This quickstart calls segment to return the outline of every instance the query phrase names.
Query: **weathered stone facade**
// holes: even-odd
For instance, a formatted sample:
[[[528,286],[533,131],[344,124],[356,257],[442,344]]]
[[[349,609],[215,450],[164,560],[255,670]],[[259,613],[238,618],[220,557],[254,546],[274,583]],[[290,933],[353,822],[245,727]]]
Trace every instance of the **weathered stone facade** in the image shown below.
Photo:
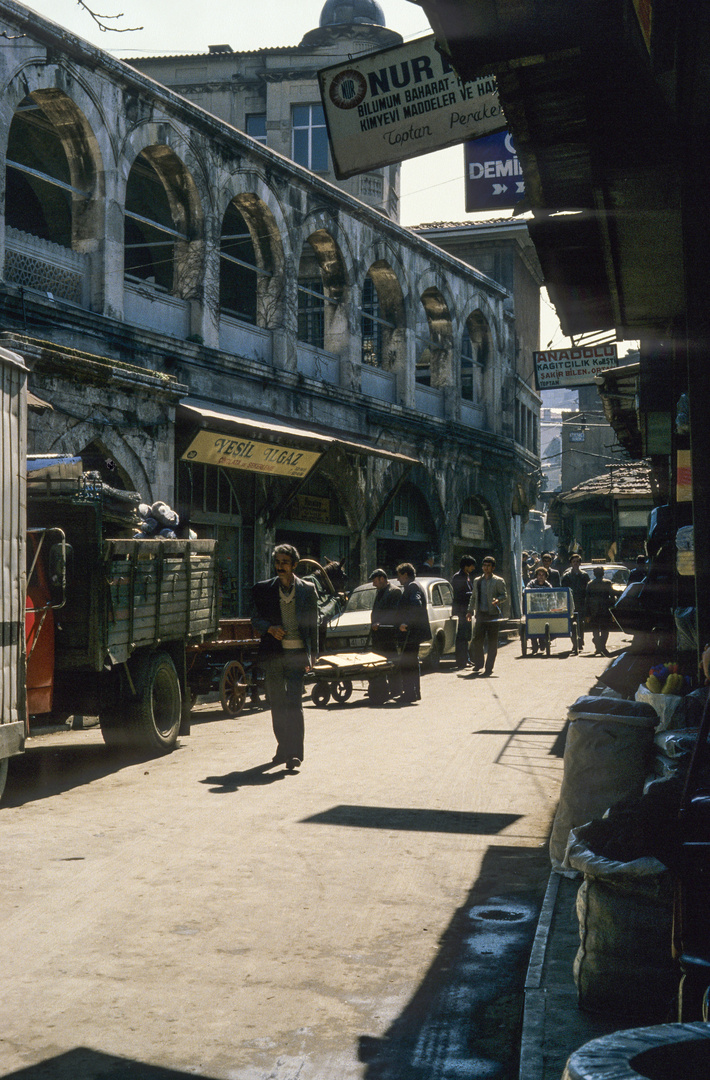
[[[519,376],[514,317],[506,288],[295,164],[10,0],[0,4],[0,29],[7,34],[0,58],[0,174],[5,180],[0,228],[0,325],[33,367],[31,387],[57,407],[31,428],[32,450],[110,455],[125,486],[177,503],[196,531],[221,539],[225,611],[244,608],[248,582],[266,571],[271,541],[288,533],[314,558],[347,555],[353,585],[379,560],[421,559],[431,549],[448,571],[463,548],[493,549],[505,574],[511,571],[511,537],[534,497],[537,455],[514,439],[515,397],[508,390]],[[192,411],[176,403],[182,396],[224,414],[213,427],[286,446],[318,445],[323,456],[305,482],[181,459],[200,425]],[[487,346],[483,357],[467,339],[473,325]]]

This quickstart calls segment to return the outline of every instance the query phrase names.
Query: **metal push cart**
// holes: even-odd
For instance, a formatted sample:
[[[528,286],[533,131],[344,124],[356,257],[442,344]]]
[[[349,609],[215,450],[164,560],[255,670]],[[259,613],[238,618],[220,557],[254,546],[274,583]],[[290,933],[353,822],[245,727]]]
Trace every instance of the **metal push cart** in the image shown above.
[[[394,662],[379,654],[371,652],[364,653],[342,653],[319,657],[312,671],[315,682],[311,692],[311,699],[316,706],[324,707],[331,698],[340,703],[348,701],[353,692],[353,680],[361,680],[367,684],[366,692],[372,705],[381,705],[390,697],[387,676],[396,666]]]
[[[206,694],[218,688],[223,711],[230,717],[236,717],[243,709],[248,692],[255,701],[257,696],[256,659],[260,638],[255,632],[249,619],[230,618],[220,620],[218,638],[188,647],[188,664],[187,679],[193,702],[199,694]]]
[[[520,626],[520,635],[522,655],[526,656],[529,637],[542,638],[545,655],[549,657],[552,638],[571,637],[573,653],[578,653],[579,629],[574,611],[574,604],[571,590],[566,588],[542,588],[523,591],[523,615]]]

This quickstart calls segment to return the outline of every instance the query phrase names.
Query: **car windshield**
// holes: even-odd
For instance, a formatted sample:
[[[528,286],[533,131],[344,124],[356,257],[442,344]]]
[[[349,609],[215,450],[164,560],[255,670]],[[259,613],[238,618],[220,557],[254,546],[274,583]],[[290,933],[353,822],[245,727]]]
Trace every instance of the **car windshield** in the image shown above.
[[[371,611],[373,607],[376,591],[374,587],[355,588],[348,601],[345,610],[346,612]]]

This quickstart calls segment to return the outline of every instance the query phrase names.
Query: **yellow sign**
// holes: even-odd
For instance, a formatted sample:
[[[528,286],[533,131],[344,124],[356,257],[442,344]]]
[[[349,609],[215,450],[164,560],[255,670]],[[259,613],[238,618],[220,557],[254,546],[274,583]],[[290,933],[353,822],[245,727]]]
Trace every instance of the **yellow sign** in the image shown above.
[[[280,445],[258,442],[245,438],[233,437],[216,432],[200,431],[182,456],[182,460],[210,464],[252,472],[301,478],[306,476],[321,456],[320,452],[307,451]]]

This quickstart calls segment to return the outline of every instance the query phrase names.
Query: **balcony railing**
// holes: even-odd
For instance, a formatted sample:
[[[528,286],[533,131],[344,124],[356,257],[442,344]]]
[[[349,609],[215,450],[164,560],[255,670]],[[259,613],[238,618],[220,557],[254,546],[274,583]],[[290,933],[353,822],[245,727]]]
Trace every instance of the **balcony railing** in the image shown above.
[[[4,277],[7,282],[44,293],[82,307],[89,307],[89,258],[85,255],[8,226],[5,231],[5,260]]]
[[[340,385],[340,365],[339,358],[333,355],[299,340],[297,344],[297,370],[303,375],[323,381],[332,385]]]
[[[396,373],[383,371],[370,365],[362,364],[361,388],[363,395],[391,403],[396,403]]]
[[[270,330],[264,329],[226,315],[222,314],[219,321],[219,346],[222,351],[249,359],[259,361],[266,364],[272,364],[272,334]]]
[[[474,428],[484,429],[486,425],[486,414],[485,407],[463,400],[461,402],[461,423],[467,426]]]
[[[432,416],[440,418],[444,418],[444,395],[442,390],[417,383],[415,387],[415,408],[420,412]]]
[[[190,311],[188,302],[156,288],[152,284],[126,280],[124,286],[124,322],[183,340],[190,334]]]

